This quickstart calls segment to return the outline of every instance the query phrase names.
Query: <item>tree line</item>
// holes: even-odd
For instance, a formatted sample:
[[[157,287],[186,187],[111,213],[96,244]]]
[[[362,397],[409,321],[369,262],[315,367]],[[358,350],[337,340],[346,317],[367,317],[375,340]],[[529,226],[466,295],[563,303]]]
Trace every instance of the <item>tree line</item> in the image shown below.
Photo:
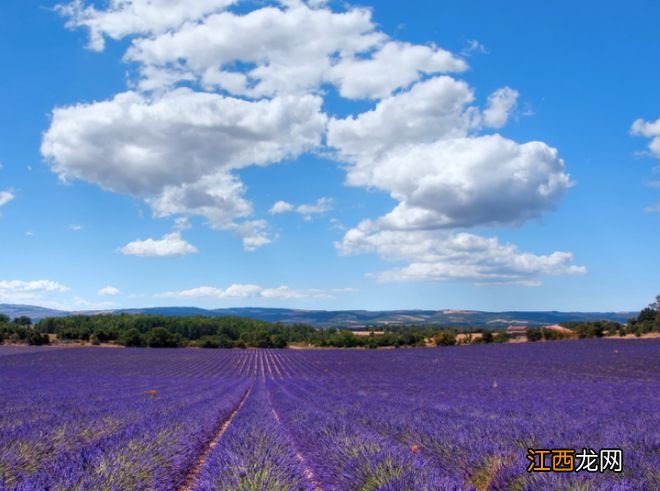
[[[64,341],[84,341],[93,344],[111,343],[131,347],[176,347],[191,346],[213,348],[254,347],[265,348],[285,348],[289,343],[302,341],[314,331],[313,327],[297,324],[288,326],[239,317],[180,317],[159,315],[129,314],[115,314],[94,315],[80,315],[44,318],[37,323],[35,328],[42,332],[56,335],[57,339]]]
[[[40,345],[49,344],[49,337],[40,330],[33,328],[31,318],[26,316],[17,317],[12,320],[4,314],[0,314],[0,344],[7,342],[17,344],[21,344]]]
[[[578,323],[562,323],[562,326],[566,327],[572,330],[578,338],[634,335],[638,337],[649,333],[656,332],[660,333],[660,295],[658,295],[654,301],[646,307],[642,309],[638,315],[628,320],[626,324],[622,324],[610,321],[594,321]]]
[[[119,314],[81,315],[43,318],[34,325],[29,317],[22,316],[12,319],[0,313],[0,343],[49,344],[52,338],[65,342],[86,342],[96,345],[107,343],[133,347],[268,348],[284,348],[293,344],[318,347],[361,348],[420,346],[450,346],[458,344],[502,343],[510,340],[505,330],[493,330],[486,328],[455,328],[439,325],[410,325],[384,326],[378,333],[366,330],[358,335],[347,329],[329,328],[318,329],[304,324],[287,325],[237,317],[182,317],[123,313]],[[571,332],[563,332],[551,329],[532,327],[526,330],[527,341],[548,341],[573,337],[582,338],[634,334],[638,336],[651,332],[660,332],[660,295],[657,299],[626,324],[607,321],[596,321],[561,324]]]
[[[660,332],[660,295],[658,295],[652,303],[641,311],[637,318],[629,319],[627,326],[627,332],[639,336],[651,332]]]

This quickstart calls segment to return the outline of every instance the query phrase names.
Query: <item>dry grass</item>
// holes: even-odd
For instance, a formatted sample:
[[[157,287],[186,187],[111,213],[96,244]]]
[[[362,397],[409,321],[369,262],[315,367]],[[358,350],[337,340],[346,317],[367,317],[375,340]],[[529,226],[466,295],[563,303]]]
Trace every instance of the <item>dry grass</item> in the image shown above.
[[[574,334],[574,331],[557,324],[553,325],[545,326],[542,328],[562,333],[563,334],[570,335]]]
[[[482,333],[461,333],[456,336],[457,343],[465,343],[469,338],[473,342],[479,339],[481,339],[482,335]]]
[[[606,339],[624,339],[633,340],[638,339],[636,340],[643,339],[660,339],[660,332],[651,332],[642,335],[638,337],[634,334],[628,334],[622,337],[618,335],[610,336],[605,336]]]

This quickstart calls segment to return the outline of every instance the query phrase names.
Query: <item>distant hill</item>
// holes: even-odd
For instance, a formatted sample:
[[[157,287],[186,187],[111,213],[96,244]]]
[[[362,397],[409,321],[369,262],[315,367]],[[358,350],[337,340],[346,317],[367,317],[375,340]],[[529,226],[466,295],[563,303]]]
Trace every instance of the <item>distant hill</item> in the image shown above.
[[[468,326],[472,325],[500,327],[512,324],[533,325],[542,325],[573,321],[598,320],[625,322],[639,312],[587,312],[525,311],[491,312],[460,310],[415,310],[369,311],[364,310],[332,311],[255,308],[215,309],[214,314],[248,317],[272,322],[295,323],[305,323],[317,326],[344,326],[353,327],[374,326],[390,324],[437,324],[457,326]]]
[[[213,312],[215,311],[194,307],[155,307],[151,308],[118,309],[111,312],[118,314],[122,313],[133,314],[146,314],[172,316],[198,316],[215,317],[220,315]]]
[[[62,311],[35,306],[22,305],[0,304],[0,312],[12,318],[24,315],[36,320],[47,317],[83,314],[119,313],[165,315],[170,316],[238,316],[271,322],[294,323],[303,323],[319,327],[329,326],[358,328],[362,327],[404,324],[436,324],[456,326],[489,326],[496,328],[512,324],[531,325],[542,325],[573,321],[600,320],[610,320],[624,323],[630,318],[636,316],[638,312],[569,312],[547,311],[522,311],[490,312],[466,310],[407,310],[375,311],[357,310],[335,311],[245,307],[217,309],[211,310],[194,307],[159,307],[124,309],[105,311],[88,311],[74,312]]]
[[[35,320],[37,320],[46,317],[58,317],[70,315],[69,312],[30,305],[8,304],[0,304],[0,314],[4,314],[13,319],[14,318],[22,316],[27,316]]]

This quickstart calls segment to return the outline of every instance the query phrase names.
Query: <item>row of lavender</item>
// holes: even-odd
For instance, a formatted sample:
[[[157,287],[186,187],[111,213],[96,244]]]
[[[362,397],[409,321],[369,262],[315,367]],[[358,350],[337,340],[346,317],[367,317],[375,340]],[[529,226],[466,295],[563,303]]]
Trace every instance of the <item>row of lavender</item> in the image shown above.
[[[0,349],[0,481],[6,489],[310,490],[553,489],[660,489],[660,417],[660,341],[597,341],[374,351],[286,351],[120,350],[99,349],[57,350],[2,357]],[[527,473],[527,448],[585,448],[623,448],[624,473]]]
[[[65,349],[0,357],[0,489],[24,490],[51,489],[127,490],[176,489],[185,480],[191,464],[207,443],[210,435],[237,403],[249,384],[248,354],[219,356],[209,352],[88,349]]]
[[[514,489],[660,490],[660,342],[595,341],[473,347],[436,350],[374,352],[361,356],[353,352],[303,352],[297,363],[316,369],[309,376],[288,380],[276,378],[270,383],[273,402],[323,489]],[[623,473],[528,473],[527,448],[540,449],[621,448],[624,456]]]

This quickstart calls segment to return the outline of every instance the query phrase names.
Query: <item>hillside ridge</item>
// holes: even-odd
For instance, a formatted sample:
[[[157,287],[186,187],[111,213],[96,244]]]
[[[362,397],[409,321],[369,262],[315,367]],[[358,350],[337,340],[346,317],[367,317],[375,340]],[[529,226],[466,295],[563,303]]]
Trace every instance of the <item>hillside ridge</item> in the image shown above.
[[[407,309],[371,311],[367,310],[308,310],[280,308],[245,307],[213,309],[179,306],[136,308],[108,310],[67,311],[28,305],[0,304],[0,312],[10,317],[27,316],[35,320],[47,317],[54,317],[81,314],[146,314],[176,316],[207,316],[211,317],[232,316],[244,317],[271,322],[280,322],[288,324],[303,323],[318,327],[351,327],[358,328],[376,326],[410,324],[438,324],[452,326],[481,326],[500,327],[512,324],[541,325],[575,321],[596,320],[607,320],[625,323],[629,319],[636,316],[638,312],[572,312],[550,311],[512,311],[494,312],[471,310],[442,309],[436,310]]]

